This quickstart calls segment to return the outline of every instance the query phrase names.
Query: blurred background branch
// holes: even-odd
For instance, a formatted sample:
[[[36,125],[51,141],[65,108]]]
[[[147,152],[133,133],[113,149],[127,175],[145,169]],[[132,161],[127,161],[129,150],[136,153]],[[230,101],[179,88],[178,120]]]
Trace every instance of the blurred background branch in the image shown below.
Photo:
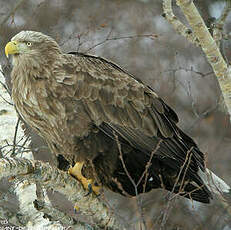
[[[231,10],[231,2],[230,0],[226,0],[225,5],[225,6],[219,18],[214,22],[212,26],[213,32],[213,37],[216,42],[218,46],[219,47],[220,47],[220,43],[222,39],[225,35],[224,30],[225,23],[228,16]]]
[[[217,79],[221,88],[222,93],[223,97],[220,103],[222,105],[221,108],[225,107],[224,111],[227,111],[230,116],[231,114],[231,71],[228,66],[228,63],[226,63],[218,47],[204,22],[192,0],[177,0],[177,4],[181,9],[191,27],[194,34],[198,40],[206,56],[208,61],[212,67],[217,77]],[[220,18],[220,25],[222,26],[230,10],[230,1],[227,1],[223,12]],[[168,6],[168,12],[172,12],[172,8],[169,6],[172,4],[171,0],[165,0],[164,8]],[[167,20],[173,25],[175,29],[176,26],[173,22],[177,20],[171,20],[167,16]],[[186,35],[187,34],[180,32],[184,36],[190,41]],[[217,40],[221,40],[218,37]],[[222,102],[224,99],[224,103]]]
[[[10,17],[14,18],[14,15],[19,8],[20,7],[22,7],[23,3],[27,0],[19,0],[9,13],[4,17],[0,24],[0,28],[1,27],[7,22]]]

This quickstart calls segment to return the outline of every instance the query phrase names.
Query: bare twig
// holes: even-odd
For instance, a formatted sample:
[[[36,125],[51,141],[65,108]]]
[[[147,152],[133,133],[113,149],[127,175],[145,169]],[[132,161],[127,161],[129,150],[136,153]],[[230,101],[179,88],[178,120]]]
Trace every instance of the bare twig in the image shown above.
[[[18,130],[19,125],[20,121],[20,118],[18,118],[17,121],[15,128],[14,136],[13,143],[12,155],[15,155],[16,142]]]
[[[181,186],[184,182],[184,180],[187,170],[189,166],[192,154],[193,147],[189,150],[188,149],[187,154],[184,161],[183,165],[181,166],[175,182],[171,191],[170,196],[166,205],[165,212],[164,210],[163,216],[161,221],[161,225],[160,229],[163,229],[165,225],[168,218],[170,207],[171,201],[173,201],[176,196],[172,197],[172,196],[175,191],[175,189],[179,182],[180,182],[180,187],[179,192],[175,195],[179,195],[180,194],[180,190],[182,186]],[[182,175],[183,172],[183,177],[181,181],[179,181]]]
[[[120,143],[118,138],[118,134],[117,136],[115,132],[113,133],[116,141],[119,152],[119,157],[121,161],[123,168],[126,174],[133,185],[134,187],[136,196],[138,195],[137,186],[135,182],[128,171],[126,165],[124,161],[122,152]]]
[[[4,84],[1,80],[0,83],[3,87],[8,93],[10,96],[10,91],[7,86],[8,85]],[[9,102],[5,99],[4,99],[8,104],[13,105],[13,104]],[[1,69],[0,68],[0,73],[1,73],[3,77],[4,75]]]
[[[160,145],[162,141],[163,140],[160,140],[153,151],[152,151],[148,162],[147,163],[145,167],[145,169],[142,175],[137,183],[137,187],[139,185],[145,175],[145,178],[143,186],[143,192],[145,192],[146,188],[147,181],[149,173],[148,172],[148,171],[152,164],[151,162],[153,158],[154,155],[160,147]]]
[[[142,206],[142,199],[139,195],[138,197],[138,186],[135,182],[133,178],[131,176],[127,169],[126,165],[124,161],[122,152],[120,143],[118,137],[114,131],[114,136],[118,147],[119,153],[119,157],[122,164],[124,170],[129,179],[134,187],[136,199],[139,212],[141,221],[142,221],[143,225],[145,230],[147,229],[146,224],[143,213]]]
[[[121,40],[126,39],[143,38],[151,38],[153,39],[158,37],[158,35],[154,34],[148,34],[132,35],[125,36],[115,37],[110,37],[111,35],[111,31],[110,31],[104,40],[98,43],[97,43],[88,49],[83,52],[86,53],[105,43],[110,41]]]
[[[13,103],[12,103],[8,101],[0,94],[0,97],[8,104],[12,106],[14,106]]]
[[[203,78],[213,74],[215,74],[211,71],[206,73],[200,72],[196,70],[195,71],[193,67],[189,68],[191,69],[187,68],[179,67],[176,69],[171,69],[161,72],[163,73],[170,72],[174,72],[174,73],[179,71],[192,72],[199,76],[200,77],[202,77]]]

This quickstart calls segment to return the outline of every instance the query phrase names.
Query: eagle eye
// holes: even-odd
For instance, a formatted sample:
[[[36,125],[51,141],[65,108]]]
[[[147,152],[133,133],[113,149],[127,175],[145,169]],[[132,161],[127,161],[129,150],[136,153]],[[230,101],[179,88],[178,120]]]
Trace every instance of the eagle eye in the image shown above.
[[[33,44],[31,42],[27,42],[26,44],[27,46],[31,46]]]

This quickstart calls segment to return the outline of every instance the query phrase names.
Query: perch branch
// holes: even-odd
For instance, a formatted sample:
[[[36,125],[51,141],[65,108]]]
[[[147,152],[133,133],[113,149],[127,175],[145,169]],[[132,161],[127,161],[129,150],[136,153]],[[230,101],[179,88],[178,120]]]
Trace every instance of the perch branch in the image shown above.
[[[67,226],[71,226],[73,228],[80,230],[87,230],[89,229],[100,230],[100,228],[94,226],[94,228],[91,226],[85,223],[78,221],[62,212],[57,209],[52,207],[52,206],[47,204],[47,203],[39,201],[40,200],[35,200],[34,203],[35,208],[39,211],[44,213],[50,221],[55,221],[55,222],[59,221],[65,225]]]
[[[1,206],[0,209],[0,215],[1,219],[2,219],[0,223],[4,226],[5,225],[16,225],[21,226],[22,224],[22,222],[20,218],[20,215],[15,215],[15,213],[14,212],[10,210],[5,207]]]
[[[29,181],[37,182],[41,183],[44,188],[48,189],[52,189],[61,193],[67,197],[73,203],[77,203],[80,208],[81,213],[84,215],[91,216],[94,224],[98,227],[102,229],[115,230],[120,230],[124,229],[118,221],[112,216],[110,212],[104,204],[92,194],[87,196],[86,195],[86,191],[84,190],[79,182],[66,173],[61,171],[56,168],[52,167],[47,163],[20,158],[2,158],[0,161],[0,178],[18,175],[22,175],[24,179],[26,179]]]
[[[51,221],[47,218],[45,217],[43,213],[39,211],[33,206],[33,202],[36,198],[35,190],[36,186],[36,185],[27,180],[20,181],[18,180],[14,183],[13,190],[16,195],[17,195],[19,204],[19,209],[20,209],[18,213],[19,214],[21,223],[20,226],[24,226],[30,229],[36,229],[40,228],[49,229],[61,228],[63,227],[61,223],[57,221]]]

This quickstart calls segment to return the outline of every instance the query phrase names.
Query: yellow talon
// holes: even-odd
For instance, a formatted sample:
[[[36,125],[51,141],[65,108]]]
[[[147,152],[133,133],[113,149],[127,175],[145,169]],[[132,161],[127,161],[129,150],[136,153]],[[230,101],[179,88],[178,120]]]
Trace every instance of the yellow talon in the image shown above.
[[[97,195],[101,194],[100,193],[100,187],[95,185],[94,184],[92,179],[88,179],[83,176],[82,173],[82,168],[84,164],[84,162],[78,162],[73,166],[75,167],[70,168],[68,171],[68,173],[76,178],[82,183],[83,187],[87,190],[91,190]]]
[[[74,206],[74,212],[78,212],[80,209],[80,208],[76,203]]]

